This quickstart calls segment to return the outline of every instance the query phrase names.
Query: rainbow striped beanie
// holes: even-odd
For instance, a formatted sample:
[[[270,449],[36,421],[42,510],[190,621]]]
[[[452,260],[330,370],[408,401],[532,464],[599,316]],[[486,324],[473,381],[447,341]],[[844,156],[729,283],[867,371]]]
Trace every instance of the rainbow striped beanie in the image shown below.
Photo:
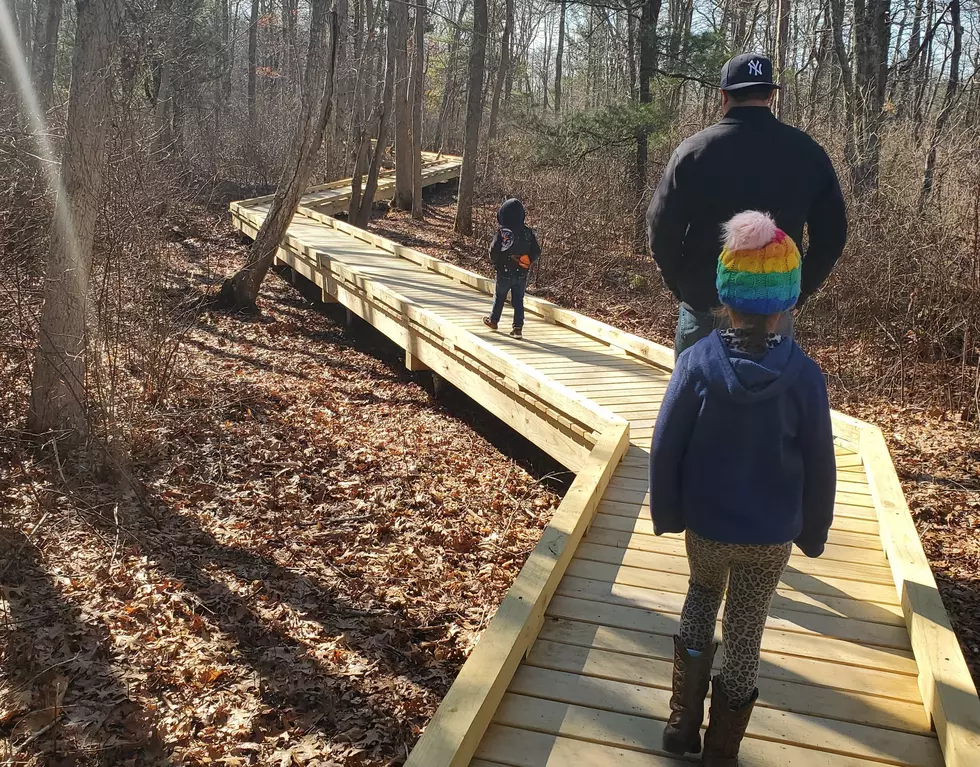
[[[770,215],[756,211],[745,211],[734,216],[724,227],[724,245],[717,267],[716,287],[721,303],[742,314],[772,315],[789,310],[798,302],[800,292],[801,258],[795,242],[780,229]]]

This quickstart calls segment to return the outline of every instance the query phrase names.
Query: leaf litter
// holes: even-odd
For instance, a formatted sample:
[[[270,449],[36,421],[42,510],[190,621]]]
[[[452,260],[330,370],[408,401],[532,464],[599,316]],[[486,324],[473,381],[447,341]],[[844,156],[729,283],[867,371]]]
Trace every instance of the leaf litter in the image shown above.
[[[0,440],[0,494],[4,508],[0,550],[0,763],[37,765],[391,765],[403,762],[561,500],[554,490],[433,399],[390,351],[360,352],[338,322],[316,310],[272,275],[263,288],[261,319],[243,318],[205,311],[198,316],[180,351],[179,378],[162,406],[137,409],[125,429],[131,457],[123,472],[67,474],[51,455],[32,453],[14,430],[27,395],[22,379],[2,394],[5,427]],[[226,230],[214,233],[214,263],[187,265],[192,283],[233,267],[237,249]]]

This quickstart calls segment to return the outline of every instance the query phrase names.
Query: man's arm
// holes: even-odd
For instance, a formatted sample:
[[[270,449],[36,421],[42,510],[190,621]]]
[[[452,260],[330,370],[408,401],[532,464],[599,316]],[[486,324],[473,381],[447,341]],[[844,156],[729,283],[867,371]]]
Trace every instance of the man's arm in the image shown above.
[[[676,297],[680,298],[676,277],[681,265],[683,241],[687,231],[689,220],[686,202],[684,198],[685,193],[678,176],[681,155],[679,149],[673,155],[661,178],[647,212],[647,225],[650,250],[661,272],[666,285]]]
[[[809,244],[803,263],[801,278],[801,303],[820,288],[829,275],[843,251],[847,235],[847,223],[845,203],[838,179],[829,159],[824,155],[828,171],[826,182],[810,209],[807,221]]]

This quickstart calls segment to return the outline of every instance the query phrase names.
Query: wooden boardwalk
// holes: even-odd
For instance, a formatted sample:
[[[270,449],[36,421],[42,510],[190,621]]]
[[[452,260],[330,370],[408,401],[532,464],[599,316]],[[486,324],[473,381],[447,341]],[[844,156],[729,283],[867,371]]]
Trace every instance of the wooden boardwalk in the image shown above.
[[[348,181],[312,189],[292,224],[278,259],[321,286],[325,300],[338,301],[403,346],[411,369],[432,369],[575,472],[577,477],[510,592],[407,762],[410,767],[666,766],[692,763],[660,752],[660,736],[668,711],[672,646],[687,585],[688,568],[681,536],[653,537],[647,495],[647,464],[652,431],[673,362],[670,350],[544,301],[528,298],[524,341],[483,327],[493,287],[489,280],[333,220],[328,214],[347,207]],[[872,426],[834,414],[838,469],[837,514],[825,555],[815,561],[795,552],[776,595],[763,644],[759,702],[742,749],[744,767],[873,767],[877,765],[976,767],[980,764],[980,703],[945,613],[880,432]],[[237,227],[253,236],[267,211],[268,197],[232,205]],[[457,175],[458,159],[427,156],[426,184]]]

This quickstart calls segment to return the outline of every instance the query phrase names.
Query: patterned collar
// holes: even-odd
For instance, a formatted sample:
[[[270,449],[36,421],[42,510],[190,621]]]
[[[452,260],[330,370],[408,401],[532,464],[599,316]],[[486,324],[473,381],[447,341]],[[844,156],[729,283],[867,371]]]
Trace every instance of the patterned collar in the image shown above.
[[[723,341],[728,350],[740,354],[752,355],[747,346],[749,339],[749,332],[742,328],[727,328],[719,331]],[[783,340],[783,336],[773,333],[769,333],[766,339],[767,349],[773,349]]]

